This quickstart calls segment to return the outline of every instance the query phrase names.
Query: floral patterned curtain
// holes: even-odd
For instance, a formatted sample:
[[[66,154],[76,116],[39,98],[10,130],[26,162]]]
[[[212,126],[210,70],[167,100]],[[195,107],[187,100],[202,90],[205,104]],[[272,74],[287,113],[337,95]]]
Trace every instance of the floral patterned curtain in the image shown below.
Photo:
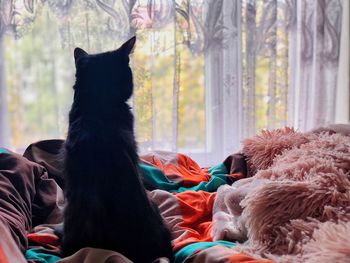
[[[134,71],[135,93],[131,102],[136,118],[136,131],[141,150],[146,151],[157,149],[187,152],[204,165],[220,161],[228,154],[239,149],[241,140],[256,133],[260,129],[293,125],[303,131],[335,120],[335,103],[343,0],[119,0],[2,0],[0,7],[0,143],[22,148],[35,140],[64,136],[66,129],[66,117],[71,101],[71,86],[74,79],[72,51],[77,45],[91,52],[100,52],[114,48],[135,34],[139,40],[131,63]]]

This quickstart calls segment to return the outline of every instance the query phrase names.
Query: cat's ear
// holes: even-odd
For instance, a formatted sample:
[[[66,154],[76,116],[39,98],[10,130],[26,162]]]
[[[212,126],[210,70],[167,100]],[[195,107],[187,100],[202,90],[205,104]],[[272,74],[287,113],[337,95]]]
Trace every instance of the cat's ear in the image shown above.
[[[127,56],[128,56],[132,53],[133,53],[135,45],[136,40],[136,36],[133,37],[124,43],[120,48],[121,51]]]
[[[87,55],[88,55],[88,53],[82,49],[78,47],[76,47],[74,51],[74,58],[76,63],[78,59]]]

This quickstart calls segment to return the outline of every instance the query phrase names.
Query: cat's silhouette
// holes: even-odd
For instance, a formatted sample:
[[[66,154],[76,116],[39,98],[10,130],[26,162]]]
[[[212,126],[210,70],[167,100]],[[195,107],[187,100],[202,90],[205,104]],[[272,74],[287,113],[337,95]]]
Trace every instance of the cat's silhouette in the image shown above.
[[[76,69],[76,81],[74,87],[74,99],[69,116],[69,124],[68,135],[63,150],[65,173],[65,197],[67,202],[64,213],[64,222],[62,246],[62,251],[65,257],[84,247],[92,247],[113,250],[122,254],[134,262],[151,262],[158,257],[166,257],[172,260],[173,256],[170,233],[163,221],[156,206],[150,202],[141,181],[139,167],[139,159],[133,129],[133,115],[127,103],[133,92],[132,72],[129,66],[129,55],[133,50],[136,38],[134,36],[115,51],[91,55],[79,48],[75,49],[74,54]]]

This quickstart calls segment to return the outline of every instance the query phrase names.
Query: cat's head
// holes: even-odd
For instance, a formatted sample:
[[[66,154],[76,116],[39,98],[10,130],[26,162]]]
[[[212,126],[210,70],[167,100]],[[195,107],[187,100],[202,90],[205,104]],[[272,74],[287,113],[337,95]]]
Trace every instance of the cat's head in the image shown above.
[[[74,86],[75,92],[93,100],[95,103],[112,103],[125,102],[131,97],[133,90],[132,72],[129,66],[129,56],[133,51],[136,39],[136,37],[133,37],[116,50],[98,54],[89,54],[81,48],[75,48],[74,52],[74,56],[76,68],[76,83]]]

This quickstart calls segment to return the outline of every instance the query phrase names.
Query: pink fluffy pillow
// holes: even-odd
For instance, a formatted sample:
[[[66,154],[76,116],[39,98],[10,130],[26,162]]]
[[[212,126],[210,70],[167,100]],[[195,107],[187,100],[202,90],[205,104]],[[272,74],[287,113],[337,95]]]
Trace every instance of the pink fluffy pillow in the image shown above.
[[[248,168],[249,166],[249,172],[253,175],[259,170],[266,169],[272,165],[273,160],[276,156],[281,154],[284,150],[299,146],[309,141],[305,135],[301,133],[297,132],[292,128],[288,127],[283,128],[269,131],[267,130],[262,130],[260,134],[250,138],[243,140],[243,152],[247,158]]]
[[[304,251],[303,262],[313,263],[324,262],[349,262],[350,254],[350,248],[349,244],[350,240],[350,222],[341,221],[337,223],[331,222],[326,222],[320,225],[319,229],[316,229],[313,235],[313,239],[304,246]]]

